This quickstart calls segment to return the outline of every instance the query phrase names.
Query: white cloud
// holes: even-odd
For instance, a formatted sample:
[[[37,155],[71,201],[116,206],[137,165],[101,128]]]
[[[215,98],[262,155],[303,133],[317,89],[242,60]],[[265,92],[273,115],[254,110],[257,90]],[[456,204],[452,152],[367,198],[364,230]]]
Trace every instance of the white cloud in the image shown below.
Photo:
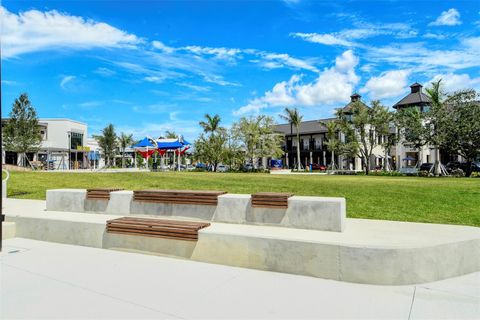
[[[65,75],[67,76],[63,76],[62,80],[60,82],[60,86],[62,89],[66,89],[66,86],[67,84],[77,78],[75,77],[77,76],[69,75]]]
[[[156,41],[152,41],[152,46],[157,49],[158,49],[167,53],[173,53],[176,49],[172,47],[170,47],[161,42],[162,41],[154,40]]]
[[[480,66],[480,37],[471,37],[460,39],[460,44],[454,47],[456,49],[444,50],[432,49],[423,43],[392,44],[381,47],[373,47],[369,48],[364,57],[370,61],[375,61],[375,63],[391,63],[403,69],[410,68],[415,68],[417,72],[438,72],[438,68],[445,68],[449,70],[456,70]]]
[[[442,79],[443,86],[447,92],[452,92],[464,89],[472,89],[480,90],[480,77],[475,78],[471,78],[469,74],[460,74],[448,73],[446,74],[439,74],[433,77],[428,83],[434,82]]]
[[[439,33],[430,33],[430,32],[423,35],[424,38],[433,39],[442,40],[448,37],[447,36],[447,35]]]
[[[274,53],[260,52],[261,59],[260,64],[267,69],[271,69],[285,67],[290,67],[296,69],[303,69],[308,70],[314,72],[318,72],[318,69],[312,64],[305,60],[298,59],[292,57],[287,54],[280,54]]]
[[[15,81],[9,80],[1,80],[1,84],[4,85],[14,85],[19,84]]]
[[[357,28],[345,29],[337,32],[321,34],[317,33],[290,33],[291,36],[302,39],[309,42],[327,45],[337,45],[347,47],[366,47],[366,45],[356,40],[360,40],[382,35],[388,35],[402,39],[417,37],[418,31],[411,28],[410,24],[400,23],[375,24],[356,22]]]
[[[77,105],[84,108],[88,108],[100,106],[104,104],[104,102],[102,101],[86,101],[88,102],[84,102]]]
[[[108,68],[103,67],[99,67],[94,71],[95,73],[103,76],[108,77],[112,76],[116,74],[116,71],[112,70]]]
[[[390,71],[384,72],[379,76],[370,78],[365,85],[366,86],[359,91],[362,93],[368,93],[370,98],[373,99],[391,98],[399,96],[405,93],[405,89],[407,88],[408,84],[408,77],[412,71],[409,70],[394,70]]]
[[[357,45],[353,42],[343,39],[341,35],[328,34],[306,33],[293,33],[292,36],[303,39],[304,40],[309,42],[322,44],[327,45],[338,45],[348,47],[352,47]]]
[[[45,12],[34,10],[25,11],[17,14],[9,12],[6,8],[0,6],[0,14],[2,21],[2,41],[1,45],[2,49],[2,56],[6,58],[18,56],[26,53],[35,52],[60,48],[75,49],[107,48],[114,47],[132,47],[141,42],[138,37],[116,28],[108,24],[62,13],[54,10]]]
[[[185,87],[191,89],[195,91],[204,92],[210,91],[211,88],[207,86],[202,86],[196,85],[189,83],[177,83],[177,85]]]
[[[215,47],[190,46],[186,46],[178,49],[189,51],[194,54],[201,55],[207,55],[212,56],[217,59],[231,61],[229,62],[234,62],[237,55],[243,51],[240,49],[235,48]]]
[[[155,137],[164,136],[166,131],[174,131],[184,136],[186,140],[193,143],[193,138],[199,135],[202,129],[198,124],[198,121],[188,120],[178,120],[180,119],[172,120],[168,119],[168,121],[156,123],[151,122],[147,122],[139,123],[138,126],[133,127],[129,126],[118,126],[118,132],[124,132],[129,134],[133,134],[135,138],[139,138],[140,139],[146,136],[150,136]]]
[[[429,24],[431,26],[451,26],[458,25],[462,23],[460,20],[460,14],[455,8],[451,8],[451,9],[442,12],[440,16],[434,21]]]
[[[355,67],[359,64],[359,60],[350,49],[340,56],[336,58],[334,66],[323,70],[319,75],[317,79],[312,82],[305,84],[301,83],[301,76],[295,75],[288,80],[275,84],[272,90],[268,91],[261,97],[250,100],[248,104],[234,111],[234,115],[241,115],[249,113],[256,113],[263,109],[272,107],[299,106],[318,106],[322,104],[330,105],[336,103],[340,103],[347,102],[355,86],[358,82],[359,78],[355,73]]]

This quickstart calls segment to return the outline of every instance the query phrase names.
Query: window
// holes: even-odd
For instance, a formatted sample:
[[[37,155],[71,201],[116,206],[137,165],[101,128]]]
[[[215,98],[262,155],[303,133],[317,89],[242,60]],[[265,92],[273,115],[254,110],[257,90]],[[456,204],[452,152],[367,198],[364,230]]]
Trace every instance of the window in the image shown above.
[[[74,132],[71,132],[70,145],[71,149],[77,149],[78,146],[83,146],[83,134]]]

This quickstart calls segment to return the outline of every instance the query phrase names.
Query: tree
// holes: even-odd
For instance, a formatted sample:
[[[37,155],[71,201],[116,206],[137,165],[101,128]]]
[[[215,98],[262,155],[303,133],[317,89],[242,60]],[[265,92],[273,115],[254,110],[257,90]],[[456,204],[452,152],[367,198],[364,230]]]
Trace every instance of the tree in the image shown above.
[[[171,131],[167,130],[165,133],[165,138],[170,139],[174,139],[178,138],[178,136],[176,132],[175,131]]]
[[[300,114],[297,108],[292,109],[288,108],[285,108],[284,113],[284,114],[279,116],[287,121],[296,128],[297,146],[297,170],[301,170],[302,168],[300,156],[300,137],[299,128],[303,118]]]
[[[125,166],[125,149],[133,144],[133,136],[134,135],[130,134],[129,135],[122,132],[118,138],[118,142],[122,153],[122,168],[126,167]]]
[[[342,143],[344,149],[350,153],[355,154],[362,159],[365,167],[365,173],[369,175],[370,167],[370,160],[372,156],[374,148],[380,144],[377,138],[378,132],[385,124],[385,117],[388,112],[387,108],[381,105],[379,101],[373,101],[370,108],[359,101],[353,103],[349,112],[345,112],[341,109],[337,111],[337,117],[340,129],[346,138]]]
[[[247,157],[253,165],[255,163],[255,159],[263,157],[277,157],[283,154],[281,147],[281,136],[274,132],[274,122],[273,118],[264,115],[260,115],[255,117],[242,117],[238,122],[234,123],[232,127],[233,135],[240,140],[245,151]]]
[[[220,116],[217,114],[213,115],[215,116],[208,115],[210,114],[205,114],[205,117],[206,121],[200,121],[200,125],[203,129],[205,133],[215,134],[220,128],[220,124],[221,120]]]
[[[335,153],[339,154],[341,142],[338,138],[338,126],[337,121],[333,121],[323,122],[319,123],[327,128],[326,136],[326,140],[325,143],[327,147],[327,149],[331,154],[331,161],[329,165],[331,171],[336,169],[335,158]]]
[[[440,162],[440,147],[445,147],[448,122],[448,114],[447,107],[445,103],[445,94],[442,89],[441,78],[437,81],[431,83],[431,87],[426,89],[427,94],[431,100],[431,106],[429,111],[425,114],[426,118],[425,124],[426,128],[426,139],[430,145],[435,146],[435,161],[433,169],[435,176],[444,175],[448,174],[444,166]]]
[[[477,100],[480,94],[473,90],[464,90],[455,93],[447,97],[444,104],[446,110],[442,112],[443,116],[442,121],[437,121],[438,129],[438,134],[443,137],[443,144],[440,146],[453,154],[457,154],[463,157],[467,163],[466,172],[466,176],[471,176],[471,165],[480,155],[480,104]]]
[[[7,150],[20,153],[19,164],[25,167],[26,153],[29,152],[35,152],[39,149],[42,139],[40,134],[37,114],[28,97],[27,93],[22,93],[14,102],[8,120],[3,130],[3,135],[2,139],[3,143],[3,147]]]
[[[200,136],[194,143],[195,154],[194,155],[197,160],[203,161],[211,165],[214,172],[216,171],[218,164],[222,162],[225,158],[225,145],[227,141],[227,131],[223,128],[217,128],[216,134],[212,134],[208,136],[203,133]]]
[[[226,129],[220,126],[221,119],[219,115],[212,116],[208,114],[205,114],[206,121],[200,121],[199,123],[204,131],[194,143],[195,152],[195,156],[197,159],[201,159],[212,165],[214,171],[216,171],[218,164],[225,158],[225,144],[227,141],[227,133]]]
[[[386,172],[390,170],[390,167],[388,159],[388,155],[391,147],[395,145],[396,139],[394,132],[391,132],[392,125],[394,124],[394,114],[384,107],[379,104],[375,104],[373,108],[378,108],[378,111],[374,111],[377,115],[376,117],[375,132],[378,138],[377,142],[381,145],[384,150],[384,161],[382,170]]]
[[[113,124],[108,124],[102,131],[102,135],[94,135],[94,137],[98,142],[99,146],[103,151],[106,161],[106,167],[111,165],[118,147],[117,138]]]

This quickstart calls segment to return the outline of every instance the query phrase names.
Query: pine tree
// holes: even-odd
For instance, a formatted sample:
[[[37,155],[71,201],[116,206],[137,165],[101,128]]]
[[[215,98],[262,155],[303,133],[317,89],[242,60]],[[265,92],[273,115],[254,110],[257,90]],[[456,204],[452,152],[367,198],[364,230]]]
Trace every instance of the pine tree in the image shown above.
[[[14,102],[7,122],[3,130],[3,146],[5,150],[16,152],[20,154],[19,162],[25,166],[26,152],[37,152],[40,146],[42,139],[39,129],[39,124],[37,114],[28,97],[27,93],[23,93]]]

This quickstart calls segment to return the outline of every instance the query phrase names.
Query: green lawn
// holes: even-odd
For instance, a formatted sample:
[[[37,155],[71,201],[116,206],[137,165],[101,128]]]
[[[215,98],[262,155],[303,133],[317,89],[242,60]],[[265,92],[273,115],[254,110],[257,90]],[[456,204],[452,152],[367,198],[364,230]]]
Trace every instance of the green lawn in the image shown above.
[[[431,178],[401,177],[301,175],[279,175],[259,174],[184,172],[160,173],[62,173],[40,172],[12,172],[8,187],[9,198],[44,199],[46,189],[63,188],[115,187],[133,190],[150,188],[223,190],[233,193],[252,193],[260,191],[288,191],[300,195],[307,195],[339,197],[345,197],[347,201],[347,213],[349,217],[454,224],[480,226],[480,178]]]

